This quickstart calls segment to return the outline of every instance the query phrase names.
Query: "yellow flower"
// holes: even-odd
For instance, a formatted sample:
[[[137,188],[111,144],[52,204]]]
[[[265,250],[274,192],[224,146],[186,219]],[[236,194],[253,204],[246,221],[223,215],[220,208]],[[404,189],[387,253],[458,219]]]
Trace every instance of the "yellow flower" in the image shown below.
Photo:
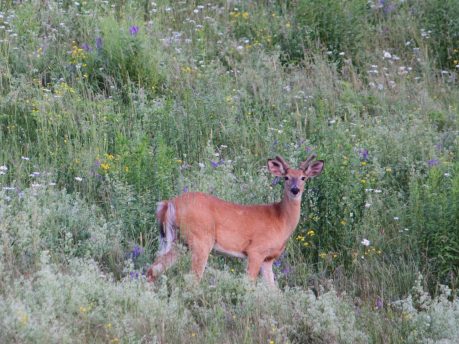
[[[100,168],[106,172],[110,169],[110,164],[108,163],[101,163],[100,167],[102,167]]]
[[[247,12],[243,12],[242,14],[242,18],[247,19],[249,18],[249,13]]]
[[[390,167],[386,167],[385,171],[388,173],[391,173],[392,172],[392,168]]]
[[[319,255],[320,258],[324,259],[327,255],[327,254],[323,252],[322,251]]]
[[[315,231],[311,229],[307,232],[307,235],[312,237],[313,236],[315,235]]]
[[[309,247],[310,245],[310,243],[308,242],[304,242],[303,245],[305,247]]]
[[[111,329],[112,328],[112,324],[111,323],[107,323],[105,326],[106,329]]]
[[[194,333],[193,331],[191,334],[192,337],[195,337],[196,335],[195,331]]]
[[[340,221],[341,226],[342,225],[346,225],[347,223],[344,219]]]
[[[125,165],[124,170],[126,173],[129,172],[129,168],[130,167],[126,166]]]

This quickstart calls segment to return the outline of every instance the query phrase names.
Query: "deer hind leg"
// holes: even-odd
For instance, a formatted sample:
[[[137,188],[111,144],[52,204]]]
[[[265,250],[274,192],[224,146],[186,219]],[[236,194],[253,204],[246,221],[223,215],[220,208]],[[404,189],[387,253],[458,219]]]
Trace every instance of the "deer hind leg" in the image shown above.
[[[147,280],[150,282],[154,282],[157,278],[162,273],[169,268],[174,265],[179,257],[179,251],[175,244],[173,245],[170,250],[166,253],[157,257],[153,263],[150,267],[147,272]]]

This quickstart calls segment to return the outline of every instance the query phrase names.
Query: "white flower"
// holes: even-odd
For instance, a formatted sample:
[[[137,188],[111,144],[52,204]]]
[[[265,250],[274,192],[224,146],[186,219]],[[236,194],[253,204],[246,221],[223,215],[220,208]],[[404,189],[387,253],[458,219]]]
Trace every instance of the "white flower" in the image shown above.
[[[363,239],[361,242],[361,244],[365,246],[369,246],[370,245],[370,241],[367,239]]]
[[[21,159],[27,161],[31,160],[30,159],[29,157],[22,156]]]
[[[80,182],[84,179],[83,178],[79,177],[75,177],[75,180],[79,182]]]
[[[392,54],[386,51],[383,51],[384,57],[386,59],[390,59],[392,58]]]
[[[0,171],[7,171],[8,169],[8,167],[4,165],[3,165],[1,166],[0,167]]]
[[[447,172],[445,173],[444,174],[445,177],[450,177],[450,173]]]
[[[199,164],[198,162],[198,164],[200,168],[204,168],[206,166],[204,164],[200,162]]]
[[[366,203],[365,206],[365,208],[370,208],[371,206],[371,204],[370,203]]]
[[[393,219],[396,221],[400,220],[399,219],[399,217],[394,217]]]

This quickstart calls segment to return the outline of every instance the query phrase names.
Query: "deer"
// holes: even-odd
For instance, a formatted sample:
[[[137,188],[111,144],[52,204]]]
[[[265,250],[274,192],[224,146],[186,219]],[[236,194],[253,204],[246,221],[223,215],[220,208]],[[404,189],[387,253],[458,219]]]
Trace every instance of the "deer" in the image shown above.
[[[277,156],[273,159],[268,159],[267,166],[271,174],[284,180],[283,196],[280,202],[269,204],[243,205],[226,201],[209,194],[198,192],[187,192],[171,199],[162,201],[157,204],[156,217],[159,224],[159,240],[160,244],[156,259],[148,269],[146,274],[148,282],[154,282],[160,274],[175,264],[180,254],[178,242],[184,242],[191,252],[191,269],[198,282],[201,280],[210,254],[212,250],[226,255],[248,259],[247,273],[250,280],[256,281],[261,270],[265,282],[270,286],[276,286],[273,270],[273,264],[283,252],[289,239],[295,230],[300,220],[302,194],[307,180],[317,176],[324,170],[324,160],[313,161],[317,156],[313,154],[300,164],[298,169],[291,168],[281,156]]]

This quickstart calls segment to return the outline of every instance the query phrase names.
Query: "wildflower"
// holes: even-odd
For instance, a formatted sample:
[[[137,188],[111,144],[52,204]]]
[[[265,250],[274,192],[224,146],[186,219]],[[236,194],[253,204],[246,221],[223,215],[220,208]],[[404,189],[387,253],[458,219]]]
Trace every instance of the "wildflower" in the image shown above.
[[[451,174],[447,172],[445,173],[444,174],[445,177],[450,177]]]
[[[384,59],[390,59],[392,58],[392,54],[386,51],[383,51],[383,55]]]
[[[327,254],[323,252],[321,252],[320,254],[319,252],[319,257],[323,259],[327,256]]]
[[[277,175],[273,180],[271,184],[271,186],[273,186],[277,185],[280,181],[281,180],[279,176],[278,178]]]
[[[183,189],[184,194],[185,193],[189,191],[188,185],[187,187],[186,185]]]
[[[382,298],[381,298],[378,296],[375,302],[375,308],[378,309],[378,310],[383,308],[383,302]]]
[[[139,257],[144,251],[142,247],[138,245],[134,245],[134,246],[130,254],[133,260]]]
[[[31,160],[30,159],[29,157],[21,156],[21,159],[27,161]]]
[[[362,148],[362,149],[359,150],[359,154],[360,158],[367,161],[369,157],[369,153],[367,149]]]
[[[92,49],[90,45],[86,43],[83,43],[81,46],[81,47],[85,52],[89,52],[93,50]]]
[[[399,221],[399,217],[395,217],[393,218],[395,221]]]
[[[365,203],[365,208],[370,208],[371,207],[371,203]]]
[[[35,172],[37,171],[33,172],[28,176],[35,178],[33,177],[39,177],[40,176],[40,172]]]
[[[361,242],[361,244],[367,247],[370,245],[370,241],[367,239],[363,239]]]
[[[217,168],[219,165],[219,163],[211,160],[210,162],[212,167],[215,168]]]
[[[311,229],[311,231],[310,229],[307,233],[307,235],[312,237],[313,236],[315,235],[315,231]]]
[[[3,165],[1,166],[0,167],[0,175],[5,175],[8,170],[8,167],[4,165]]]
[[[439,164],[439,160],[437,159],[430,159],[432,160],[428,160],[428,165],[429,167],[433,167]]]
[[[390,167],[386,167],[385,171],[388,173],[391,173],[392,172],[392,168]]]
[[[97,37],[96,40],[96,49],[100,50],[103,46],[103,41],[101,37]]]
[[[106,172],[110,169],[110,164],[108,163],[101,163],[100,166],[101,169]]]
[[[81,182],[83,179],[80,177],[75,177],[75,180],[79,182]]]
[[[130,33],[132,37],[136,36],[139,31],[139,27],[135,25],[134,25],[130,27],[129,30]]]
[[[346,225],[347,223],[347,221],[343,219],[343,220],[340,221],[341,226],[342,225]]]

